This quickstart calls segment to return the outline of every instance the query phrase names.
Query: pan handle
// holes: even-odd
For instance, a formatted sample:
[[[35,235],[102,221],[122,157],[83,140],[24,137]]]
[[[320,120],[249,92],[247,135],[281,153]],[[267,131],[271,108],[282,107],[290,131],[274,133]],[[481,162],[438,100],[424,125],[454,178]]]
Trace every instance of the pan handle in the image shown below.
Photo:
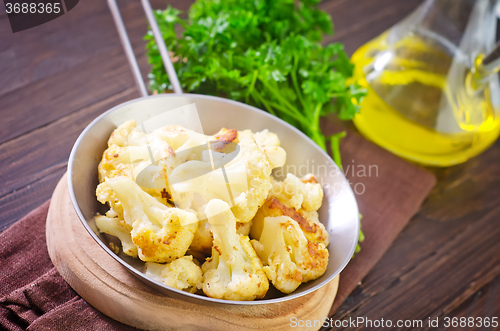
[[[137,60],[134,53],[124,24],[116,0],[108,0],[108,5],[112,14],[120,39],[136,82],[138,89],[142,96],[148,96],[148,92],[140,71]],[[168,51],[162,36],[151,6],[149,0],[141,0],[143,8],[150,25],[164,65],[175,94],[182,94],[182,89],[169,55]]]

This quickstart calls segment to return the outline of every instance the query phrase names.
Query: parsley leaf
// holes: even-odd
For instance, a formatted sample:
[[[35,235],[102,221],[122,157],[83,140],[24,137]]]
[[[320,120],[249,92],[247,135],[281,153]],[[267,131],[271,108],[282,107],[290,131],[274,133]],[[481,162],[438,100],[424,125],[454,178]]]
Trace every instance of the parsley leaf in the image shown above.
[[[366,91],[356,84],[346,84],[352,75],[353,67],[343,49],[343,45],[336,43],[325,46],[320,44],[323,34],[333,34],[333,25],[330,16],[317,7],[318,0],[214,0],[198,0],[191,6],[186,21],[179,17],[181,12],[171,7],[156,11],[156,17],[168,49],[176,60],[174,64],[183,90],[187,92],[220,96],[247,103],[270,112],[302,130],[321,147],[326,150],[326,140],[320,129],[320,117],[334,112],[343,120],[352,119],[359,110],[359,104]],[[172,89],[152,34],[148,33],[145,38],[148,42],[147,53],[152,68],[149,77],[151,90],[162,92]]]

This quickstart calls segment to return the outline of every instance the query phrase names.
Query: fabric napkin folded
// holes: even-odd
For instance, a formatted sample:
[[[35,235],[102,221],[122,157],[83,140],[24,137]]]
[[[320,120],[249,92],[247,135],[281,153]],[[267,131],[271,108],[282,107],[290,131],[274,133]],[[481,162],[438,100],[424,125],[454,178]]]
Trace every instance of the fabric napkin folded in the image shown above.
[[[59,274],[53,265],[48,255],[45,236],[45,223],[49,205],[49,200],[0,234],[0,263],[1,267],[0,282],[0,326],[8,330],[132,330],[136,329],[117,322],[105,316],[91,306],[75,292],[71,288]]]
[[[0,235],[0,326],[8,330],[137,330],[106,317],[91,306],[75,292],[69,286],[58,273],[48,255],[45,237],[45,224],[49,203],[47,202],[13,225]],[[362,251],[352,260],[341,274],[339,290],[330,314],[334,313],[381,257],[410,219],[414,215],[436,181],[433,175],[392,155],[350,131],[341,146],[345,173],[357,195],[360,211],[363,215],[362,228],[366,238],[362,245]],[[328,132],[340,131],[338,127],[329,127]]]

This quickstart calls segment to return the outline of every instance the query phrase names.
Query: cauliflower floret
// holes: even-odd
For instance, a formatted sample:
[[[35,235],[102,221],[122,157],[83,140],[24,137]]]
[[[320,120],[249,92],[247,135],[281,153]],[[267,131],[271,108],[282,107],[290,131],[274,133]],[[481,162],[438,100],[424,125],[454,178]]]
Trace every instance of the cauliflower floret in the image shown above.
[[[237,233],[244,236],[248,236],[250,232],[251,226],[252,228],[253,222],[251,221],[249,222],[244,223],[238,222],[236,224],[236,229]]]
[[[142,146],[148,144],[148,139],[147,135],[143,131],[136,127],[136,120],[128,120],[113,131],[108,141],[108,147],[115,145],[120,147],[133,146]]]
[[[111,178],[117,176],[125,176],[134,179],[134,168],[130,160],[130,156],[128,151],[128,147],[121,147],[116,145],[112,145],[104,151],[101,161],[98,166],[98,170],[99,182],[103,182],[107,178]]]
[[[193,132],[179,125],[167,125],[167,126],[157,129],[150,134],[156,136],[167,143],[174,151],[186,143],[190,139],[192,135],[189,133]]]
[[[112,134],[108,142],[108,149],[105,150],[98,168],[99,181],[103,182],[105,178],[111,178],[117,176],[126,176],[136,181],[142,187],[159,187],[160,189],[165,187],[165,182],[163,178],[155,178],[155,175],[162,174],[162,166],[157,164],[161,159],[167,156],[170,148],[168,144],[156,135],[150,134],[146,134],[136,127],[135,121],[127,121],[116,129]]]
[[[264,146],[280,146],[280,141],[276,133],[271,132],[267,129],[264,130],[259,132],[254,133],[254,138],[259,147]]]
[[[245,223],[251,221],[258,209],[263,203],[267,197],[271,188],[271,173],[273,168],[266,156],[258,146],[253,138],[253,133],[249,130],[238,132],[238,136],[239,144],[246,162],[248,185],[248,189],[244,200],[231,208],[236,218],[241,222]]]
[[[297,211],[296,209],[288,207],[273,196],[270,196],[258,211],[253,220],[253,225],[250,232],[253,239],[259,240],[264,226],[264,218],[267,217],[288,216],[298,223],[306,238],[311,241],[317,243],[321,243],[325,245],[325,247],[329,245],[329,236],[323,224],[319,222],[317,211],[307,211],[301,210]]]
[[[278,136],[266,129],[265,130],[258,132],[254,134],[254,138],[257,144],[266,155],[270,163],[273,168],[280,167],[284,165],[286,161],[286,153],[284,149],[280,147],[280,142]]]
[[[326,270],[329,255],[328,251],[323,244],[310,242],[304,235],[298,224],[294,220],[287,216],[280,216],[278,217],[268,217],[264,218],[264,226],[259,241],[252,240],[255,249],[264,264],[264,270],[268,278],[277,289],[284,293],[291,293],[302,283],[316,279],[323,275]]]
[[[194,293],[202,288],[202,283],[203,277],[201,268],[197,265],[195,263],[192,256],[184,256],[166,264],[160,264],[152,262],[146,262],[145,265],[144,274],[149,277],[168,286],[191,293]]]
[[[276,197],[288,207],[294,208],[297,210],[303,209],[306,211],[317,211],[321,206],[323,198],[323,191],[320,184],[316,182],[314,176],[310,174],[302,178],[302,180],[290,173],[288,173],[286,179],[282,182],[272,179],[272,188],[269,194]]]
[[[208,222],[208,218],[200,221],[199,225],[195,233],[193,241],[190,247],[190,249],[196,257],[201,255],[205,257],[210,256],[212,250],[213,240],[210,224]],[[248,236],[253,222],[242,223],[237,221],[236,226],[236,232],[241,235]]]
[[[155,262],[169,262],[181,257],[185,254],[193,239],[198,223],[198,219],[194,213],[176,208],[170,208],[162,204],[145,192],[133,181],[129,178],[120,176],[109,179],[106,179],[105,183],[113,192],[116,197],[121,203],[123,209],[125,222],[132,227],[131,236],[133,242],[138,248],[138,255],[141,260]]]
[[[137,258],[138,252],[137,246],[133,242],[130,235],[131,227],[124,222],[118,218],[113,218],[101,215],[95,216],[95,222],[97,227],[101,233],[105,233],[117,237],[121,242],[124,254]]]
[[[209,256],[212,249],[213,239],[210,224],[208,223],[208,219],[204,219],[199,222],[199,225],[194,235],[194,238],[191,244],[190,249],[204,256]]]
[[[128,139],[130,134],[136,127],[136,121],[134,120],[129,120],[122,124],[116,129],[113,131],[108,141],[108,146],[111,147],[112,145],[116,145],[121,147],[128,146]]]
[[[229,209],[229,205],[221,200],[215,199],[208,203],[205,211],[212,229],[214,240],[214,245],[212,251],[212,257],[205,262],[202,267],[204,274],[203,287],[203,291],[207,296],[220,299],[235,300],[252,300],[264,297],[267,292],[269,285],[268,280],[262,268],[262,264],[251,245],[247,236],[242,236],[236,233],[236,219]]]
[[[123,212],[123,208],[121,202],[119,201],[114,193],[104,181],[97,186],[96,190],[96,194],[97,200],[103,204],[109,204],[110,210],[106,214],[106,216],[111,217],[117,217],[123,219],[124,217]],[[111,213],[114,215],[107,215]]]
[[[215,134],[211,140],[214,142],[212,148],[217,152],[225,153],[226,154],[230,153],[235,150],[236,144],[238,141],[238,131],[231,129],[223,128],[216,134]]]
[[[273,168],[284,164],[287,155],[280,146],[276,135],[266,130],[255,134],[261,145],[256,144],[254,135],[250,130],[240,131],[222,128],[214,137],[205,136],[178,126],[168,126],[147,135],[135,127],[135,121],[128,121],[114,131],[109,142],[110,146],[104,153],[99,168],[100,182],[107,178],[124,175],[136,181],[141,187],[160,201],[162,183],[167,184],[166,178],[156,178],[153,173],[146,177],[158,182],[159,189],[147,190],[137,176],[151,160],[146,143],[150,146],[156,160],[163,158],[166,166],[165,176],[175,185],[169,189],[177,206],[183,209],[190,208],[193,192],[200,193],[208,203],[209,199],[218,198],[232,204],[233,213],[243,223],[250,221],[267,196],[271,188],[270,175]],[[210,140],[214,141],[211,153],[201,148]],[[225,174],[220,171],[218,163],[224,159],[231,160],[224,167]],[[226,180],[229,180],[231,191],[228,195]],[[159,172],[153,166],[147,168]],[[237,143],[239,150],[234,151]],[[218,170],[213,172],[213,166]],[[228,155],[234,152],[234,156]]]
[[[265,154],[257,145],[253,138],[253,134],[249,130],[238,132],[234,130],[222,129],[220,133],[215,135],[216,139],[212,147],[213,151],[205,150],[199,154],[199,158],[186,162],[187,153],[172,152],[166,164],[169,184],[176,203],[180,194],[185,194],[189,192],[199,194],[205,201],[203,205],[213,199],[220,199],[228,203],[234,204],[232,210],[236,218],[243,223],[250,221],[267,197],[272,186],[270,177],[272,168]],[[223,151],[234,146],[233,142],[240,146],[227,154],[219,151]],[[174,160],[181,158],[181,154],[183,159],[178,162]],[[223,160],[229,160],[225,165]],[[170,166],[171,162],[174,166]]]
[[[317,211],[308,211],[301,209],[299,212],[300,214],[308,220],[320,225],[321,226],[322,224],[319,220],[319,215]],[[325,246],[328,246],[328,244],[325,244]],[[300,222],[299,223],[300,225]]]

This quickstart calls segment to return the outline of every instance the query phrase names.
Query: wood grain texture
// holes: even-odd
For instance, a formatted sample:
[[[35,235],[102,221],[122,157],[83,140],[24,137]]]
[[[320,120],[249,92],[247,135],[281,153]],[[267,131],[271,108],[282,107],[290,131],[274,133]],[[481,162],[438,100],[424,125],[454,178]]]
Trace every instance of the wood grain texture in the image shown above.
[[[457,307],[455,307],[447,314],[451,318],[468,318],[472,317],[476,319],[479,318],[498,316],[498,307],[500,304],[500,276],[497,276],[494,280],[483,287],[467,300]],[[475,326],[467,329],[471,330],[483,330],[484,328],[477,326]],[[440,326],[439,330],[445,330],[444,326]]]
[[[439,178],[438,183],[424,205],[409,225],[400,235],[386,254],[334,316],[338,320],[361,317],[392,319],[414,319],[427,321],[429,317],[463,316],[490,317],[500,315],[500,305],[494,304],[488,307],[487,313],[478,306],[473,308],[474,303],[471,299],[491,282],[500,277],[500,208],[498,202],[498,195],[492,194],[490,199],[484,199],[484,194],[496,191],[500,174],[500,167],[491,165],[494,159],[499,160],[500,141],[491,148],[476,158],[462,165],[446,169],[433,169]],[[488,287],[490,302],[499,297],[494,287]],[[436,200],[441,203],[438,208]]]
[[[89,303],[107,316],[126,324],[148,330],[222,330],[226,329],[237,330],[288,330],[290,326],[290,318],[295,317],[302,320],[320,320],[327,315],[338,288],[338,276],[328,284],[314,292],[296,299],[276,304],[245,306],[202,305],[164,296],[143,283],[103,250],[88,233],[78,218],[69,197],[67,178],[65,174],[58,184],[53,194],[47,218],[46,231],[49,255],[61,276]],[[318,324],[316,327],[302,328],[302,330],[319,330]]]
[[[26,214],[26,208],[31,210],[45,202],[47,194],[52,194],[57,184],[61,177],[66,171],[67,163],[62,163],[51,173],[46,175],[38,180],[27,185],[1,198],[0,199],[0,208],[4,211],[0,220],[0,233],[16,221]]]
[[[0,190],[0,196],[3,196],[14,189],[19,186],[24,186],[31,182],[39,179],[48,173],[51,173],[55,167],[60,167],[60,164],[66,162],[72,147],[78,136],[85,126],[104,111],[118,104],[131,99],[137,95],[137,93],[134,88],[129,88],[106,99],[60,119],[46,126],[40,128],[4,144],[0,145],[0,162],[7,165],[9,172],[9,176],[0,175],[3,184]],[[52,148],[43,148],[48,145]]]
[[[22,37],[15,42],[26,46],[20,47],[11,47],[0,55],[0,61],[11,62],[13,66],[3,67],[0,72],[0,102],[3,106],[1,112],[5,127],[0,133],[0,143],[29,132],[35,128],[52,122],[81,108],[117,93],[126,88],[134,86],[131,74],[106,6],[106,2],[102,1],[98,12],[91,15],[84,10],[79,21],[72,22],[67,29],[59,29],[49,32],[40,39],[26,40]],[[19,100],[36,99],[36,103],[19,103]],[[139,17],[131,24],[143,23],[143,19]],[[47,93],[46,86],[51,86],[52,93]],[[100,71],[87,70],[100,67]],[[79,33],[80,28],[88,33]],[[16,83],[14,77],[21,81]],[[87,19],[89,14],[92,19]]]
[[[98,0],[83,0],[67,15],[39,27],[14,34],[10,30],[3,6],[0,6],[0,181],[0,231],[49,198],[63,169],[73,143],[79,133],[91,119],[113,105],[138,96],[134,89],[134,82],[104,1]],[[500,282],[497,268],[499,251],[496,242],[500,241],[498,230],[500,195],[500,143],[498,142],[486,152],[462,165],[444,169],[433,170],[439,179],[436,187],[418,213],[362,283],[340,308],[335,318],[386,316],[389,304],[392,310],[387,314],[394,318],[426,318],[430,316],[500,316]],[[347,52],[351,54],[360,45],[384,31],[406,15],[422,1],[418,0],[324,0],[320,6],[329,12],[335,23],[336,35],[326,38],[326,42],[339,41],[345,44]],[[135,49],[139,54],[139,62],[145,76],[148,67],[144,54],[142,37],[147,27],[137,0],[122,0],[120,4]],[[168,1],[176,8],[187,9],[192,1]],[[59,43],[70,43],[79,53],[72,52]],[[165,1],[154,0],[153,5],[158,8],[165,6]],[[68,31],[78,31],[78,38]],[[488,234],[477,223],[489,230]]]
[[[403,1],[387,0],[357,0],[356,2],[345,0],[338,1],[323,1],[319,6],[330,14],[334,23],[335,33],[333,36],[326,36],[323,42],[328,43],[336,41],[343,43],[348,54],[350,55],[360,46],[383,32],[398,22],[412,11],[423,0],[407,0]]]

